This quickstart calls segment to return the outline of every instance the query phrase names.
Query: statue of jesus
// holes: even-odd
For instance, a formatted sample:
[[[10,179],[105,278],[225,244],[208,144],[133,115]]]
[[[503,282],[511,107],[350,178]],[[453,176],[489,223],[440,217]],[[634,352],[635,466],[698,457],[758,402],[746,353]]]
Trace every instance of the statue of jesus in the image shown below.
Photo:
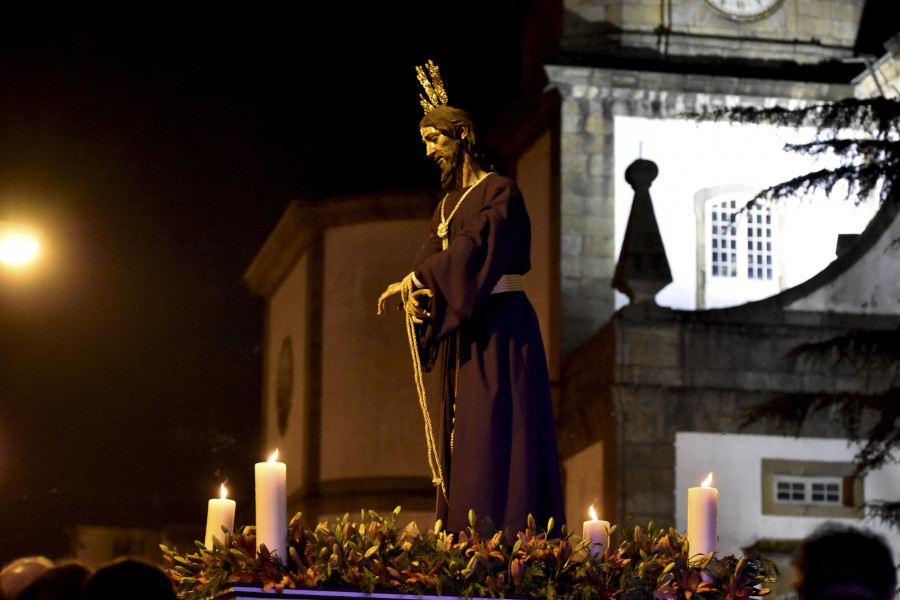
[[[415,337],[427,369],[442,355],[443,388],[440,446],[440,478],[443,489],[438,491],[436,514],[450,533],[464,530],[469,524],[468,513],[472,509],[480,522],[493,523],[510,541],[525,528],[529,514],[544,528],[552,516],[557,526],[565,522],[562,488],[547,363],[537,317],[523,289],[523,276],[530,268],[530,223],[523,198],[514,180],[487,170],[477,149],[473,123],[466,111],[448,106],[437,67],[428,62],[435,91],[423,79],[424,68],[418,71],[429,98],[421,101],[427,112],[418,125],[427,155],[441,167],[441,184],[447,193],[435,211],[427,239],[413,262],[413,271],[402,281],[389,285],[377,302],[380,315],[390,297],[399,294],[415,326]]]

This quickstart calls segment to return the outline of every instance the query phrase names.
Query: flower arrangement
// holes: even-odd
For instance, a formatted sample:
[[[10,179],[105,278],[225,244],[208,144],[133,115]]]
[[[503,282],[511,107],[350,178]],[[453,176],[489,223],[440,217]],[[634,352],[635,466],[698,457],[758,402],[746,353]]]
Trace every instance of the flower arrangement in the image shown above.
[[[770,592],[763,585],[774,580],[776,570],[771,560],[709,555],[690,558],[686,536],[672,529],[654,531],[652,523],[623,531],[621,543],[595,555],[590,542],[563,530],[560,538],[550,538],[545,531],[553,531],[553,520],[540,532],[531,516],[512,546],[502,543],[501,531],[489,536],[479,533],[475,515],[470,513],[470,528],[456,535],[443,531],[440,521],[432,530],[420,531],[414,522],[402,528],[397,523],[399,507],[386,519],[371,511],[361,511],[360,522],[351,522],[348,515],[310,530],[301,525],[299,512],[290,522],[288,534],[289,559],[287,566],[263,546],[257,553],[254,527],[246,527],[210,548],[197,541],[198,552],[184,556],[161,545],[168,573],[181,600],[206,599],[233,585],[259,585],[264,590],[307,588],[351,589],[368,593],[385,591],[452,597],[504,597],[589,600],[690,600],[695,595],[704,600],[743,600]]]

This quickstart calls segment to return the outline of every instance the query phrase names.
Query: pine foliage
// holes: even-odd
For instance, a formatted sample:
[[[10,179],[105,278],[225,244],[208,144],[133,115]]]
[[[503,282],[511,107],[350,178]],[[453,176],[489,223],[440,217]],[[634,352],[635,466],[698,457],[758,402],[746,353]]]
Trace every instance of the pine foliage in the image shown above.
[[[810,372],[827,372],[840,368],[859,377],[885,382],[870,393],[797,393],[780,395],[745,411],[742,428],[758,422],[772,423],[783,432],[799,435],[803,425],[815,416],[824,416],[839,422],[846,437],[856,443],[858,449],[854,459],[860,475],[900,461],[900,329],[855,331],[825,341],[798,346],[787,356],[794,366]],[[763,190],[748,205],[806,196],[817,189],[830,195],[841,189],[845,199],[857,204],[877,194],[880,205],[896,202],[895,186],[900,176],[900,102],[880,97],[869,99],[850,99],[794,109],[737,107],[694,116],[701,119],[724,120],[747,124],[771,124],[794,127],[813,126],[817,132],[816,140],[806,143],[785,145],[787,150],[815,157],[832,154],[839,158],[839,166],[807,173]],[[870,501],[866,506],[867,514],[900,529],[900,499]],[[900,249],[900,240],[895,240],[887,250],[894,253]]]
[[[881,97],[869,99],[848,98],[839,101],[792,109],[777,106],[768,108],[741,107],[725,108],[692,116],[697,119],[719,121],[724,120],[744,124],[768,124],[798,128],[811,125],[817,132],[817,138],[811,142],[785,145],[785,150],[805,155],[818,157],[831,154],[840,158],[840,166],[810,172],[762,190],[752,201],[750,205],[765,201],[774,201],[806,196],[816,190],[822,190],[830,195],[846,186],[844,193],[846,198],[858,204],[877,193],[881,203],[890,201],[900,168],[900,102]]]
[[[885,391],[875,394],[841,393],[798,393],[781,395],[749,408],[745,411],[742,423],[744,427],[754,422],[767,420],[775,423],[783,432],[798,435],[804,423],[818,413],[839,420],[848,439],[860,445],[854,459],[860,474],[900,461],[900,388],[893,386]]]

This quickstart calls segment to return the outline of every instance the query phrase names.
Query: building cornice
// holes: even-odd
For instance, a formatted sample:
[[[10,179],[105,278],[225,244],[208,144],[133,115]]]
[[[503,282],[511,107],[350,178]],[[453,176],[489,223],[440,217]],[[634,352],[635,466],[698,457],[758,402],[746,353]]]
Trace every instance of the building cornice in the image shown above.
[[[254,294],[269,298],[296,262],[308,248],[316,233],[330,228],[380,220],[425,219],[430,217],[439,198],[438,191],[398,191],[361,194],[334,198],[323,201],[295,200],[291,202],[247,270],[244,277],[245,283]]]

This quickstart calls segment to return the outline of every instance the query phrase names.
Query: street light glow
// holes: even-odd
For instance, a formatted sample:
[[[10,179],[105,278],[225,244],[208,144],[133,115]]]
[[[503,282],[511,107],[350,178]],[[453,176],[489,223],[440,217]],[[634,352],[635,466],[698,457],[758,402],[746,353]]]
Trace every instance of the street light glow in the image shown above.
[[[37,256],[40,246],[36,235],[24,229],[0,225],[0,262],[13,266],[20,266],[32,262]]]

